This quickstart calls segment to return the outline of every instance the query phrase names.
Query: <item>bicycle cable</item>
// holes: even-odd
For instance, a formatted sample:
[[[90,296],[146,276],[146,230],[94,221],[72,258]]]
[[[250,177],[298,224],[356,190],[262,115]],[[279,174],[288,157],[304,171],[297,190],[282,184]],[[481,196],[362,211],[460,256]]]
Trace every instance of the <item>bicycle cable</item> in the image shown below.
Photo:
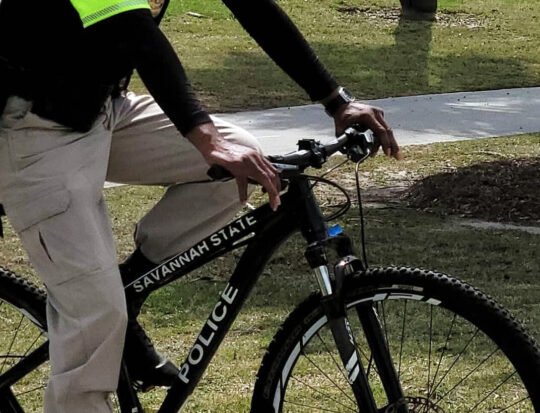
[[[351,203],[350,195],[347,192],[343,187],[336,183],[320,176],[317,176],[305,174],[301,174],[301,176],[305,177],[314,182],[311,186],[311,190],[319,183],[323,183],[336,188],[344,195],[345,199],[342,206],[339,210],[328,216],[324,216],[324,220],[328,222],[335,219],[343,215],[350,209]]]
[[[365,225],[361,194],[361,191],[359,177],[359,167],[362,162],[370,156],[368,153],[367,155],[358,161],[357,162],[355,168],[355,176],[357,197],[361,231],[362,258],[366,269],[369,267],[367,259],[366,247],[365,236]]]

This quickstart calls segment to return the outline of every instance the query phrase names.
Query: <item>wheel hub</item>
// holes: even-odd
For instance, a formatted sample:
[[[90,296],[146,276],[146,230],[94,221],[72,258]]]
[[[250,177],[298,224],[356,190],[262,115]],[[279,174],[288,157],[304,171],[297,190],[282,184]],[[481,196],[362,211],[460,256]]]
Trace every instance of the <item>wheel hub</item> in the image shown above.
[[[400,407],[404,405],[408,405],[408,413],[445,413],[444,409],[434,403],[430,400],[424,397],[410,397],[408,396],[398,402],[397,402],[382,409],[380,413],[400,413]]]

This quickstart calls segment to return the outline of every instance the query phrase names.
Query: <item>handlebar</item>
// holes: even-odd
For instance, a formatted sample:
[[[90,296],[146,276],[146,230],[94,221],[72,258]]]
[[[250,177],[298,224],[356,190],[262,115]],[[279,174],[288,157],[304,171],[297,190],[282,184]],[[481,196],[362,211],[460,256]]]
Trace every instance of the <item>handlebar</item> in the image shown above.
[[[298,142],[299,150],[283,155],[271,155],[266,157],[278,171],[282,179],[286,179],[300,173],[305,169],[309,167],[321,168],[330,156],[339,151],[348,156],[351,161],[358,162],[368,157],[379,147],[379,142],[370,130],[364,131],[360,131],[358,127],[354,126],[348,128],[344,134],[325,144],[312,139],[303,139]],[[230,172],[221,166],[213,165],[207,172],[208,176],[214,180],[227,180],[232,178]]]

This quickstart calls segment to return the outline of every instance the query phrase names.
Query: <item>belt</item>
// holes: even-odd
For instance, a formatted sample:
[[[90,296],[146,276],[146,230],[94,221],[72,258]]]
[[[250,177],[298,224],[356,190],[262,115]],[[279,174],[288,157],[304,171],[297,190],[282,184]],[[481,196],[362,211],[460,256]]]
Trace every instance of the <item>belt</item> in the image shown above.
[[[0,96],[0,108],[3,112],[2,100],[10,96],[17,96],[32,102],[32,112],[40,116],[54,121],[80,132],[88,132],[101,112],[104,104],[115,89],[114,85],[91,82],[86,83],[85,80],[56,77],[47,78],[46,76],[33,77],[24,72],[17,72],[12,70],[8,73],[0,73],[6,81],[7,89],[7,96]]]

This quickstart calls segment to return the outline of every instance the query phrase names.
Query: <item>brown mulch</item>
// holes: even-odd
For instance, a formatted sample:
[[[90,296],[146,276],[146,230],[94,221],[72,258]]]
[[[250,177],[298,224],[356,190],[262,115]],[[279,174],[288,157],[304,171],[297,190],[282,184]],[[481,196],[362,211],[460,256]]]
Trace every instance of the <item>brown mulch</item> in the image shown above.
[[[532,225],[540,225],[540,157],[526,159],[504,160],[478,164],[451,172],[430,176],[418,182],[411,187],[405,198],[412,207],[424,209],[433,209],[448,214],[455,214],[466,217],[499,222],[514,222]]]
[[[438,10],[434,18],[437,25],[451,27],[466,27],[471,28],[486,27],[490,21],[488,16],[445,10]],[[336,9],[342,14],[350,16],[360,16],[367,19],[373,19],[392,22],[399,21],[402,17],[402,11],[400,7],[371,7],[343,6]]]

